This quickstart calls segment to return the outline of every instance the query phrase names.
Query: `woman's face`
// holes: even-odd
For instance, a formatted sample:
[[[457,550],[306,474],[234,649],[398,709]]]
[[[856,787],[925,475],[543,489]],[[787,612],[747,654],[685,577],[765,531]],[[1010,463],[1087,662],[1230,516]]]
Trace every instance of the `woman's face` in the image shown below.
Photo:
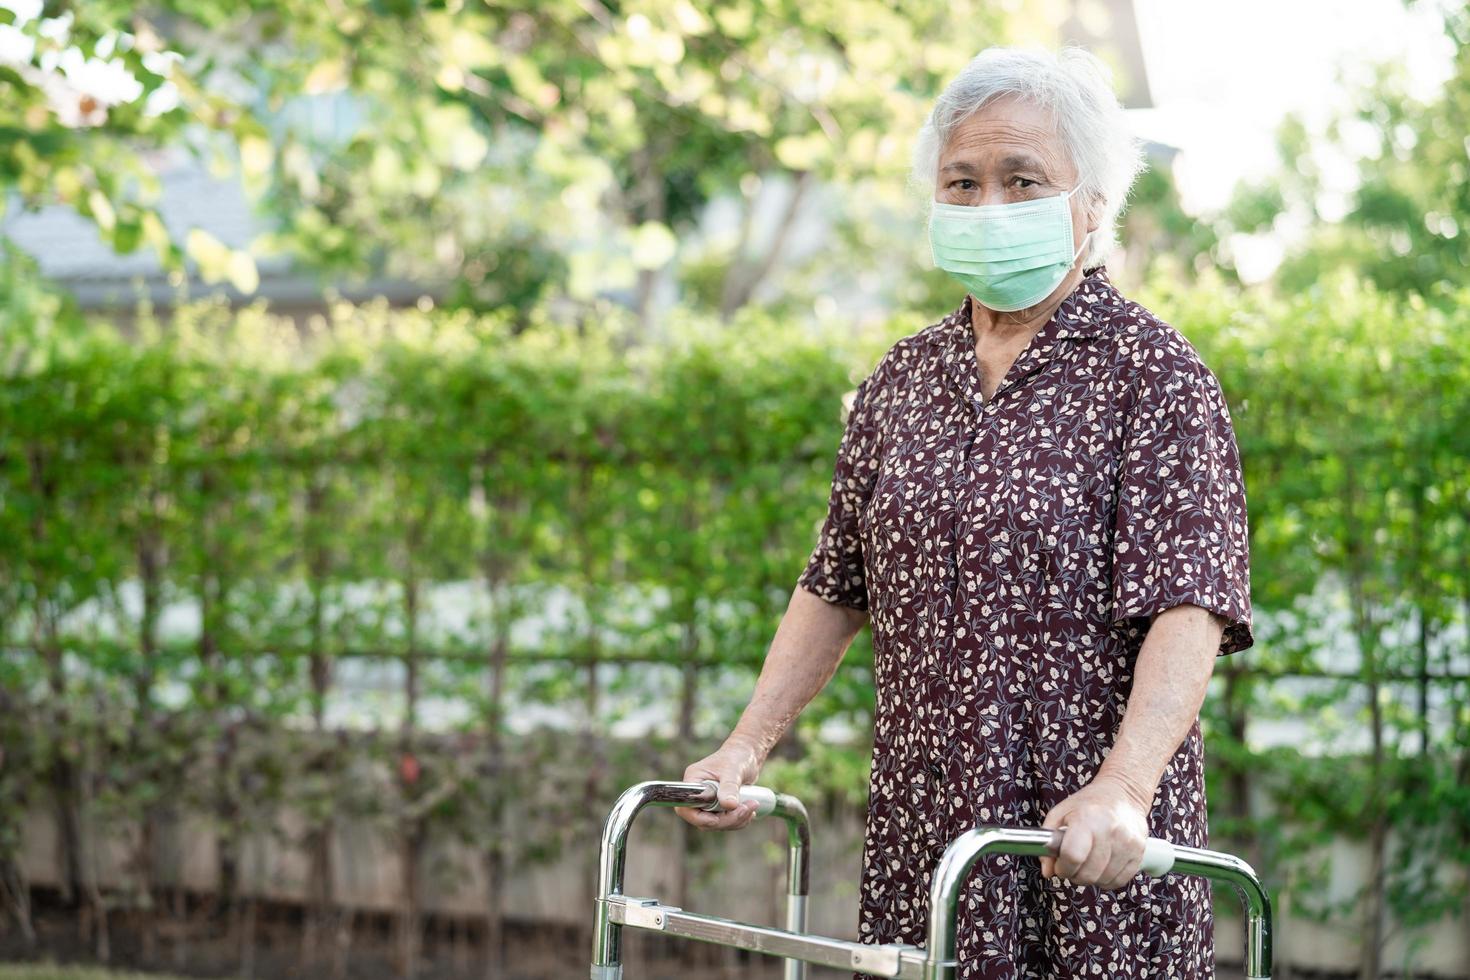
[[[1071,190],[1080,177],[1053,129],[1051,115],[1042,108],[1011,97],[1001,97],[990,102],[957,125],[940,155],[936,184],[935,201],[964,206],[1005,204],[1052,196]],[[1080,248],[1084,234],[1090,230],[1085,195],[1077,194],[1070,198],[1075,249]]]

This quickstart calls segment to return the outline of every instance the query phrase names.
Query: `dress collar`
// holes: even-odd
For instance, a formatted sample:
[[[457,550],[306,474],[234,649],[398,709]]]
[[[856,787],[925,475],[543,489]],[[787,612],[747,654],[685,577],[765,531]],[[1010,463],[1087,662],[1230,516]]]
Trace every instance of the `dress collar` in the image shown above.
[[[1036,338],[1046,335],[1050,338],[1078,338],[1098,336],[1105,328],[1106,312],[1122,303],[1123,299],[1111,282],[1104,267],[1099,266],[1086,271],[1076,287],[1061,302],[1051,318],[1037,333]],[[938,330],[931,339],[937,343],[952,342],[967,335],[973,338],[970,298],[967,293],[956,310],[945,318],[944,325],[950,329]]]
[[[1034,336],[1012,364],[994,397],[999,397],[1070,348],[1073,341],[1086,341],[1100,336],[1107,328],[1108,312],[1123,301],[1108,278],[1105,269],[1099,266],[1085,273],[1077,285],[1063,300],[1051,317]],[[930,338],[941,346],[946,370],[959,385],[973,404],[983,403],[971,316],[970,298],[967,294],[959,308],[947,316]]]

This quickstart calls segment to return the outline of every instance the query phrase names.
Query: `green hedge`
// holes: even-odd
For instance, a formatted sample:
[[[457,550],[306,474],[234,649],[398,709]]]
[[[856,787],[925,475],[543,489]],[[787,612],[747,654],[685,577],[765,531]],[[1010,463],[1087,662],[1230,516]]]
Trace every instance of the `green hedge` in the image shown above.
[[[376,814],[415,831],[434,826],[480,843],[498,791],[525,784],[538,759],[535,738],[485,771],[461,742],[423,730],[424,700],[444,696],[468,708],[465,732],[504,731],[506,706],[537,698],[577,710],[592,778],[573,801],[693,760],[677,731],[638,747],[608,747],[612,707],[663,698],[700,751],[729,729],[822,520],[845,395],[893,339],[924,326],[916,316],[869,331],[779,322],[751,312],[725,326],[679,314],[661,344],[640,344],[616,308],[570,325],[545,318],[518,333],[497,317],[339,306],[301,330],[257,310],[195,305],[124,337],[102,326],[78,327],[44,297],[13,284],[0,355],[0,615],[4,817],[58,785],[68,806],[134,818],[180,802],[212,812],[234,833],[270,824],[272,806],[289,796],[320,821],[344,812]],[[1470,303],[1448,314],[1335,279],[1292,297],[1158,283],[1139,297],[1199,345],[1230,398],[1249,486],[1258,646],[1223,662],[1206,715],[1214,828],[1247,845],[1309,910],[1318,858],[1287,860],[1285,846],[1361,834],[1385,864],[1369,900],[1388,902],[1413,925],[1453,910],[1470,848],[1466,625],[1470,594]],[[860,732],[871,723],[870,651],[865,633],[770,777],[800,792],[863,798],[867,747],[819,737],[821,723],[841,719]],[[363,656],[400,663],[406,709],[351,746],[311,738],[340,658]],[[434,586],[463,581],[485,602],[466,622],[452,621],[431,607]],[[516,626],[545,613],[551,596],[572,597],[568,613],[532,644],[517,639]],[[1285,719],[1303,726],[1294,744],[1263,747],[1244,738],[1254,724]],[[183,637],[161,630],[160,610],[182,600],[198,606],[200,627]],[[1385,847],[1393,828],[1432,839],[1437,862]],[[397,773],[386,795],[354,776],[375,759]],[[216,764],[203,785],[182,775],[201,758]]]

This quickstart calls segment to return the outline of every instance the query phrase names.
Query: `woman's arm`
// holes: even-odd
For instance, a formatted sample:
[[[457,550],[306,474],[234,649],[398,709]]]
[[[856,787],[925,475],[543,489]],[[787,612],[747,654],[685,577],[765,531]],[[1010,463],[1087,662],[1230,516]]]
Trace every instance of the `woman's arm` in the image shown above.
[[[1122,887],[1139,871],[1148,830],[1148,818],[1161,776],[1198,715],[1219,649],[1225,620],[1200,606],[1185,604],[1169,608],[1153,618],[1135,663],[1133,685],[1114,745],[1090,783],[1049,811],[1042,826],[1067,828],[1059,858],[1042,857],[1042,874],[1048,878],[1055,873],[1077,884],[1094,884],[1104,888]]]
[[[1099,768],[1097,777],[1114,779],[1127,786],[1146,811],[1151,808],[1156,789],[1164,771],[1198,715],[1219,650],[1224,620],[1201,607],[1187,604],[1173,607],[1158,615],[1151,624],[1135,664],[1133,686],[1114,745]]]
[[[720,785],[720,801],[726,812],[716,813],[681,807],[675,810],[689,823],[705,829],[733,830],[745,826],[754,816],[754,806],[738,807],[738,786],[755,782],[770,752],[800,712],[829,681],[854,637],[868,620],[868,612],[828,602],[799,586],[795,589],[766,656],[749,703],[731,734],[716,752],[688,767],[683,777],[687,781],[716,780]]]

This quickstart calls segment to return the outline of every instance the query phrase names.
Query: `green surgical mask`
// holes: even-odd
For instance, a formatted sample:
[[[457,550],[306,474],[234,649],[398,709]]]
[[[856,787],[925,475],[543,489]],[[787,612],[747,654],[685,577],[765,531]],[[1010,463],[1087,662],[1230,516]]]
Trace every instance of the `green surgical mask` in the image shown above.
[[[1072,250],[1073,230],[1068,200],[1081,184],[1070,191],[1041,199],[997,205],[963,206],[934,201],[928,226],[934,263],[966,287],[976,300],[988,308],[1003,313],[1033,306],[1051,293],[1066,276],[1083,249]],[[1085,247],[1089,231],[1082,241]]]

